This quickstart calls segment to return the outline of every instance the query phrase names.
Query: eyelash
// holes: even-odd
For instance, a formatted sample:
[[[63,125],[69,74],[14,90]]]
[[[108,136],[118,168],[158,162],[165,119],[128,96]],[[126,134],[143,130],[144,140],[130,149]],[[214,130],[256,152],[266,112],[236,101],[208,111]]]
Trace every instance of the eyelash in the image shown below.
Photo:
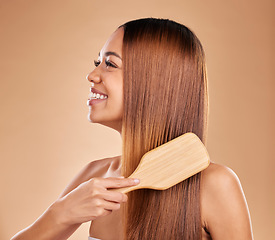
[[[116,68],[118,67],[116,66],[109,61],[107,60],[105,60],[105,63],[107,67],[111,67]],[[98,60],[96,61],[95,59],[94,62],[95,67],[98,67],[99,66],[101,62]]]

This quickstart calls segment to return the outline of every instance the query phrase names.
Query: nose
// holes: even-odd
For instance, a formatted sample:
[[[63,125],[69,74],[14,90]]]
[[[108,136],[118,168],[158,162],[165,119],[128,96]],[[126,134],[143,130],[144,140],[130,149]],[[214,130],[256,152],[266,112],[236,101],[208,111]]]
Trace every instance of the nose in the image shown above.
[[[86,79],[90,82],[94,84],[95,83],[100,83],[101,81],[101,79],[99,71],[98,72],[97,68],[96,68],[86,76]]]

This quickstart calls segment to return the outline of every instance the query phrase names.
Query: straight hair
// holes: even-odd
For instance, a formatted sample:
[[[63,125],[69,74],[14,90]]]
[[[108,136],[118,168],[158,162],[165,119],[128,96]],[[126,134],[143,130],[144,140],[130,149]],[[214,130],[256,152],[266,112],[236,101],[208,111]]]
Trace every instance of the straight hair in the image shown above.
[[[208,96],[205,57],[201,43],[193,32],[185,26],[170,20],[164,19],[146,18],[128,22],[121,26],[124,30],[123,47],[123,94],[124,102],[122,136],[123,145],[122,160],[122,175],[128,177],[138,165],[143,154],[187,132],[193,132],[206,144],[208,109]],[[200,190],[201,172],[164,191],[145,189],[136,190],[128,194],[128,201],[123,208],[124,239],[130,240],[144,239],[157,240],[164,239],[183,240],[196,240],[201,239],[202,228],[200,206]]]

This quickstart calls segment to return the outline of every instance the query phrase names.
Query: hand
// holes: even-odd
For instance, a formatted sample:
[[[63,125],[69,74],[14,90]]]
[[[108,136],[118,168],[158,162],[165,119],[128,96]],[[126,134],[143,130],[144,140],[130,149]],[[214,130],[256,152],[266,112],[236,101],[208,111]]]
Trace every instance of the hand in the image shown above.
[[[108,190],[108,189],[113,188],[118,188],[134,186],[140,182],[138,180],[126,178],[93,178],[83,183],[63,197],[59,199],[55,202],[56,209],[58,209],[56,214],[59,215],[59,222],[68,225],[80,224],[89,221],[93,220],[99,217],[105,216],[109,214],[114,210],[119,210],[121,203],[127,202],[127,195],[122,193]]]

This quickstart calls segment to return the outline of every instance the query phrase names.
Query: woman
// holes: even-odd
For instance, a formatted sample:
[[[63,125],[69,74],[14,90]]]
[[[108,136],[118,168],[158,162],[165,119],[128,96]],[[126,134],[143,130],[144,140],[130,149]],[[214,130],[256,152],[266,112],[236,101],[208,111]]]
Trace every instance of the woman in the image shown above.
[[[34,224],[16,235],[13,239],[53,239],[66,239],[84,222],[91,221],[90,238],[109,239],[221,239],[253,239],[249,212],[239,180],[233,171],[223,166],[212,163],[207,169],[165,191],[147,190],[136,190],[127,195],[107,190],[138,184],[138,179],[119,178],[122,176],[129,176],[137,166],[142,155],[148,151],[186,132],[195,132],[205,144],[206,138],[208,111],[208,96],[204,52],[198,39],[188,28],[175,22],[168,20],[150,18],[131,21],[118,28],[110,37],[100,52],[98,60],[94,62],[96,67],[86,78],[93,84],[88,102],[89,110],[89,120],[112,128],[122,133],[123,151],[122,156],[92,162],[74,179],[57,201],[52,204]]]

